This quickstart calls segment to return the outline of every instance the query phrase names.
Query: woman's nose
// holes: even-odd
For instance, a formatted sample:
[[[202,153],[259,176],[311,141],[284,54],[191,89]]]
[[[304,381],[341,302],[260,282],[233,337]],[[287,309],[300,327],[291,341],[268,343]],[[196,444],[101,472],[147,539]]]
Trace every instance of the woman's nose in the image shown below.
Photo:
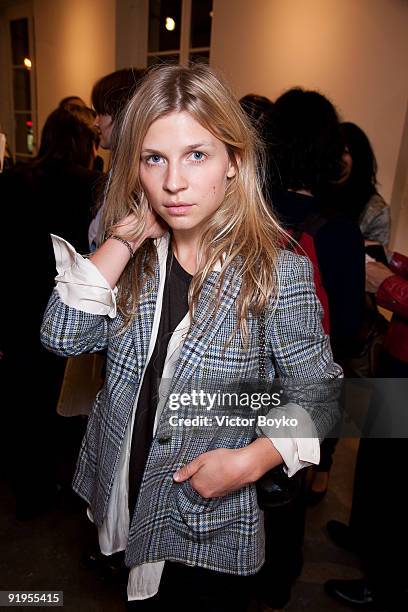
[[[173,193],[187,188],[187,181],[182,169],[178,163],[168,163],[167,172],[165,177],[164,186],[165,190]]]

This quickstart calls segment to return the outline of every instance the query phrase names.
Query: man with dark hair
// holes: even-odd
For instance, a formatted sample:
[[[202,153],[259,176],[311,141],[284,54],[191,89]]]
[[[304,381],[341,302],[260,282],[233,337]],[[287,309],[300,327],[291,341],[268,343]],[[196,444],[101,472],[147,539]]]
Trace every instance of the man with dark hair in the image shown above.
[[[91,96],[92,104],[97,114],[95,122],[95,126],[99,129],[101,138],[100,146],[105,149],[112,149],[112,131],[120,115],[127,103],[133,96],[140,81],[146,72],[144,69],[131,68],[127,68],[116,71],[105,76],[98,80],[94,85]]]
[[[93,125],[99,130],[100,138],[100,146],[104,149],[109,150],[113,148],[113,131],[118,128],[121,114],[129,100],[132,98],[146,72],[146,69],[130,68],[115,71],[103,77],[96,82],[92,90],[91,96],[92,104],[97,114]],[[100,201],[98,210],[93,220],[90,225],[88,234],[90,250],[94,250],[98,245],[100,238],[101,220],[103,201]]]

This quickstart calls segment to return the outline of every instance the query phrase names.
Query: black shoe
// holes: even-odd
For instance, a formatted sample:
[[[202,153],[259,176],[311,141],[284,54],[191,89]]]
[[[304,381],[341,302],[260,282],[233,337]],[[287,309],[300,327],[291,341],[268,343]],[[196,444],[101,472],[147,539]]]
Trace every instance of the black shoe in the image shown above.
[[[331,520],[327,522],[326,527],[328,534],[330,538],[336,545],[345,550],[349,551],[356,552],[356,545],[354,540],[349,526],[339,521],[335,520]]]
[[[80,562],[81,567],[85,569],[94,570],[98,570],[104,566],[106,558],[100,551],[94,549],[89,551],[88,551],[82,555]]]
[[[383,611],[388,609],[377,600],[376,601],[375,595],[364,579],[359,579],[355,580],[330,580],[325,583],[324,586],[326,593],[343,604],[356,609],[374,611]]]

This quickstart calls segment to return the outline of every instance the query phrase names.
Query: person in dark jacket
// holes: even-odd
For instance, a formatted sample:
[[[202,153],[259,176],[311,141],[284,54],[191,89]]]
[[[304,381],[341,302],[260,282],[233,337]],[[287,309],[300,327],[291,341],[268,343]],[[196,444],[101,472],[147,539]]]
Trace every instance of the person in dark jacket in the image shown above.
[[[342,159],[343,147],[337,112],[329,100],[318,92],[294,88],[282,95],[274,102],[268,152],[270,177],[267,182],[271,187],[268,200],[286,230],[296,233],[307,226],[307,232],[313,236],[322,282],[328,298],[330,325],[330,339],[334,356],[337,362],[343,365],[356,348],[364,310],[365,284],[365,258],[363,238],[357,223],[338,213],[325,214],[329,207],[323,196],[329,184],[339,180],[344,168]],[[280,508],[270,513],[272,518],[266,516],[267,540],[274,551],[279,550],[278,556],[270,554],[261,573],[264,577],[262,588],[264,601],[272,608],[281,608],[288,602],[293,581],[301,572],[306,500],[306,493],[290,509]],[[313,503],[320,500],[326,492],[335,443],[335,439],[327,438],[321,445],[321,461],[314,474],[315,488],[307,496]],[[270,575],[279,575],[280,589],[271,589]],[[281,528],[291,523],[291,529]],[[279,523],[279,530],[273,527]]]
[[[408,507],[401,486],[406,476],[406,458],[408,450],[406,430],[398,433],[401,438],[365,438],[361,439],[357,458],[352,507],[349,525],[333,520],[328,523],[327,528],[332,540],[341,547],[353,550],[359,554],[363,563],[364,577],[356,580],[329,580],[325,585],[327,593],[345,605],[361,610],[376,609],[398,611],[408,608],[408,567],[406,556],[408,541],[407,515]],[[392,414],[400,421],[401,415],[396,415],[391,387],[400,386],[394,379],[408,379],[408,257],[398,253],[393,253],[389,266],[376,262],[368,262],[367,267],[368,290],[376,293],[376,298],[379,305],[393,312],[393,316],[386,334],[380,375],[384,379],[381,384],[385,391],[381,396],[381,401],[377,401],[372,412]]]
[[[3,434],[2,446],[6,451],[6,471],[16,495],[16,513],[18,518],[25,519],[32,517],[46,509],[54,499],[56,491],[56,479],[55,468],[58,443],[56,406],[67,360],[50,354],[40,345],[39,332],[43,313],[54,282],[55,266],[50,233],[57,233],[76,246],[80,253],[88,253],[87,229],[101,174],[91,170],[99,137],[92,126],[93,114],[89,108],[75,113],[59,108],[52,112],[44,125],[39,153],[32,163],[20,166],[0,176],[0,195],[4,203],[2,220],[5,228],[0,245],[3,284],[8,298],[1,301],[0,349],[3,355],[0,363],[3,401],[7,397],[9,427],[2,428]],[[18,236],[10,230],[18,223]]]
[[[295,88],[286,92],[275,101],[270,152],[273,190],[271,195],[272,205],[286,228],[296,230],[306,223],[312,232],[323,285],[328,297],[330,320],[330,339],[335,358],[347,373],[347,360],[358,352],[360,332],[364,316],[365,294],[365,255],[363,238],[357,222],[341,211],[340,207],[333,209],[326,196],[344,173],[344,144],[337,112],[331,102],[318,92]],[[312,503],[320,500],[327,490],[334,441],[327,439],[322,446],[322,458],[311,485],[310,499]]]

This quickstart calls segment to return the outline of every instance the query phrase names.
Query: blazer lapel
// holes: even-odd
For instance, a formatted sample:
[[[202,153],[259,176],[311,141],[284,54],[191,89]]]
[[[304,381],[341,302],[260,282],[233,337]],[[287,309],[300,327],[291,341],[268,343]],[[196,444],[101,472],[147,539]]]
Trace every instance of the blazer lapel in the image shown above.
[[[159,284],[160,273],[158,263],[155,264],[155,275],[154,279],[148,278],[147,282],[143,286],[139,301],[138,312],[132,323],[132,329],[133,339],[137,361],[140,372],[142,372],[147,358],[154,317]]]
[[[203,286],[197,306],[193,324],[185,339],[177,366],[175,370],[171,385],[171,392],[181,392],[192,376],[212,340],[225,319],[231,307],[235,307],[235,302],[241,286],[242,280],[240,276],[234,274],[234,268],[230,266],[225,275],[223,284],[220,294],[220,302],[217,312],[213,312],[216,301],[215,287],[219,276],[219,272],[211,272]]]

